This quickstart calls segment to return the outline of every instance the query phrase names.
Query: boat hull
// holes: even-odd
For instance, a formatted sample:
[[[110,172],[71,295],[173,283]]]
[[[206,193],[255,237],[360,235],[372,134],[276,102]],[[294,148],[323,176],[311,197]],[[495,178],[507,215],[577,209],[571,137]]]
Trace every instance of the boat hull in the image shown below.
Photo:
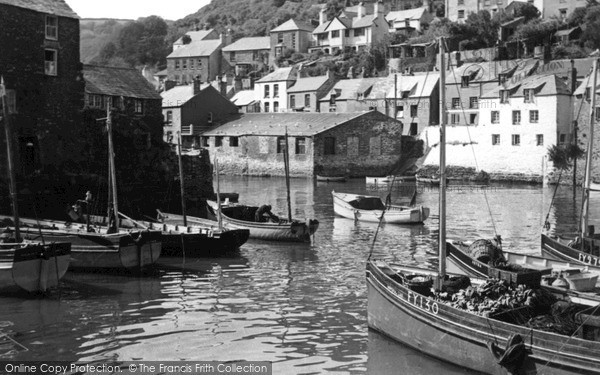
[[[355,208],[343,199],[342,195],[332,192],[334,209],[335,214],[350,219],[359,221],[368,222],[398,224],[419,224],[424,222],[429,216],[429,208],[421,206],[409,207],[393,206],[389,209],[385,210],[385,215],[383,210],[364,210]],[[381,217],[383,214],[383,220]]]
[[[323,176],[317,175],[316,178],[317,181],[322,182],[346,182],[347,180],[348,179],[344,176]]]
[[[279,223],[263,222],[255,222],[237,219],[227,216],[229,212],[233,213],[235,209],[236,211],[248,206],[239,205],[235,206],[222,208],[222,222],[224,227],[231,230],[238,229],[250,230],[250,238],[269,241],[296,242],[311,242],[311,236],[318,230],[319,222],[316,220],[308,220],[308,223],[300,221],[295,221],[289,222],[283,219]],[[216,202],[208,201],[212,218],[216,219]]]
[[[87,232],[86,224],[78,223],[67,223],[51,220],[44,220],[40,221],[28,218],[21,218],[21,233],[24,239],[35,241],[41,241],[43,236],[45,243],[60,242],[71,242],[71,256],[70,269],[85,268],[116,268],[137,269],[146,267],[154,264],[161,254],[162,243],[160,231],[146,231],[140,230],[107,234],[106,228],[95,227],[96,232]],[[9,220],[13,219],[0,215],[0,219]]]
[[[561,374],[600,374],[600,359],[596,354],[600,348],[600,343],[573,338],[565,344],[564,336],[530,329],[465,312],[423,296],[396,282],[383,273],[379,267],[371,261],[367,266],[368,310],[368,326],[399,342],[412,347],[427,355],[479,372],[496,375],[504,375],[508,373],[504,367],[500,366],[487,347],[487,342],[492,341],[504,348],[511,334],[519,334],[526,340],[528,352],[520,367],[521,373],[556,375]]]
[[[65,274],[69,266],[71,254],[71,243],[50,243],[46,245],[38,244],[19,245],[15,246],[0,245],[0,289],[20,289],[30,292],[44,292],[53,287],[57,286],[59,281]]]
[[[542,234],[541,239],[541,244],[542,254],[551,258],[554,259],[572,262],[582,265],[588,265],[596,267],[600,267],[600,257],[574,249],[563,243],[557,239],[549,237],[549,236]]]

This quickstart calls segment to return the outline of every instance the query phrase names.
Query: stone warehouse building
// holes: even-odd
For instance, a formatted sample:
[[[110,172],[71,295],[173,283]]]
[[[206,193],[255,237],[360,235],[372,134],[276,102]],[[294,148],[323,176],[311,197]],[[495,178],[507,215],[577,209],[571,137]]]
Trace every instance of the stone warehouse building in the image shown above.
[[[279,113],[248,113],[203,134],[203,142],[209,150],[212,160],[218,158],[221,171],[226,174],[243,175],[284,175],[283,153],[285,149],[285,136],[287,131],[290,160],[290,172],[292,176],[311,176],[316,174],[362,176],[377,174],[385,175],[403,161],[402,146],[404,138],[411,138],[402,136],[402,127],[401,123],[375,111],[360,113],[305,113],[301,112]]]
[[[4,78],[9,99],[9,105],[18,153],[28,160],[26,171],[17,167],[17,172],[25,172],[42,169],[47,166],[62,168],[71,161],[77,161],[78,148],[83,146],[75,141],[81,120],[81,109],[83,108],[84,90],[79,51],[79,18],[63,0],[38,0],[34,1],[12,0],[0,0],[0,73]],[[0,138],[4,142],[4,130]],[[3,151],[0,159],[4,160],[5,156]],[[17,166],[22,165],[19,159]],[[3,161],[0,165],[7,165]]]

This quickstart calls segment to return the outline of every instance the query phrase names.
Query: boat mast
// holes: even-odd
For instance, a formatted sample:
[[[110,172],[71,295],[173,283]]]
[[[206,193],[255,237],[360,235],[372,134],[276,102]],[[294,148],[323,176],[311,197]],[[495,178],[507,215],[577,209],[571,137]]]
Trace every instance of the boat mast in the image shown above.
[[[217,215],[218,227],[221,232],[223,230],[222,223],[221,201],[220,196],[220,188],[219,169],[218,160],[215,156],[214,164],[216,176],[217,192]]]
[[[285,146],[284,153],[283,157],[284,157],[285,174],[286,184],[287,198],[288,218],[288,222],[292,222],[291,200],[290,193],[290,180],[289,155],[288,134],[286,126],[285,135]]]
[[[3,75],[0,79],[0,97],[2,105],[7,147],[7,158],[10,194],[12,203],[15,232],[15,238],[16,242],[20,242],[21,240],[19,225],[18,202],[16,180],[16,174],[14,168],[14,153],[12,141],[12,131],[9,116],[8,102]]]
[[[110,186],[112,190],[112,196],[113,212],[115,223],[115,228],[118,229],[119,227],[118,212],[117,188],[116,181],[116,174],[114,154],[114,147],[112,131],[111,105],[109,101],[107,104],[107,124],[108,142],[109,164]]]
[[[590,122],[588,138],[588,143],[586,163],[585,176],[582,195],[582,206],[580,222],[581,224],[581,233],[582,245],[584,239],[589,233],[588,227],[589,219],[589,197],[591,181],[592,164],[593,156],[594,128],[594,122],[596,114],[596,99],[598,64],[598,59],[595,59],[593,63],[591,95],[590,112]]]
[[[185,202],[184,177],[183,174],[182,151],[182,145],[181,147],[182,140],[181,133],[182,132],[178,131],[178,157],[179,169],[180,185],[181,197],[181,201],[183,220],[184,226],[187,226],[186,205]]]
[[[446,120],[446,93],[445,84],[446,76],[444,38],[440,38],[439,43],[440,67],[440,80],[439,84],[440,106],[440,174],[439,199],[439,269],[440,287],[446,275],[446,149],[446,136],[445,132]]]

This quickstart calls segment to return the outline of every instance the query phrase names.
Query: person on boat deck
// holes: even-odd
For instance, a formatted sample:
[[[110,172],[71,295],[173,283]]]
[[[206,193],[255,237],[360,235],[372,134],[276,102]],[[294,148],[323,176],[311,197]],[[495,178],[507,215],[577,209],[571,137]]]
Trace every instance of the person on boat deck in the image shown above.
[[[268,222],[269,220],[276,223],[279,222],[279,218],[271,212],[271,208],[273,208],[269,205],[263,205],[259,207],[259,208],[256,212],[255,217],[255,221],[258,222]]]

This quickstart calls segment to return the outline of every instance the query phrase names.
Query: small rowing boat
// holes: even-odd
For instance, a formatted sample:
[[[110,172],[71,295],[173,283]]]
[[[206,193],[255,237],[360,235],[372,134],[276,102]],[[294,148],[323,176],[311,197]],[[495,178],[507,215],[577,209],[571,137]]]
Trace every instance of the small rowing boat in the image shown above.
[[[429,217],[429,208],[421,206],[404,206],[392,205],[386,206],[382,201],[380,197],[374,196],[368,196],[344,193],[340,193],[332,191],[334,210],[335,214],[354,220],[368,222],[379,222],[395,224],[415,224],[424,222]]]

